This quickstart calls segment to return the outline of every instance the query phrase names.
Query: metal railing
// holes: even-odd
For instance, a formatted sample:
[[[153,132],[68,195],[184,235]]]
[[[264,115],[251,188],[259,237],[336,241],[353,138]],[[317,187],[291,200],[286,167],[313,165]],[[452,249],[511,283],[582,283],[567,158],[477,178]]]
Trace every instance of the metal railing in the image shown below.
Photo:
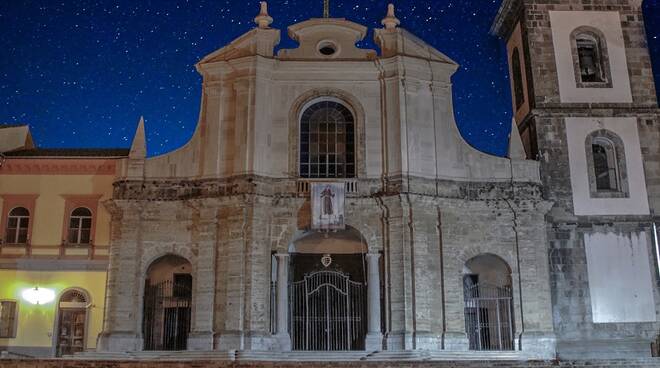
[[[306,195],[310,193],[311,189],[311,184],[315,182],[325,182],[334,181],[341,182],[341,181],[345,182],[346,187],[345,188],[346,194],[356,194],[359,192],[358,179],[343,179],[339,180],[333,179],[327,179],[323,180],[319,179],[299,179],[296,184],[296,190],[299,195]]]
[[[487,351],[514,350],[514,338],[512,296],[511,287],[502,287],[480,284],[471,285],[464,288],[465,308],[465,322],[469,343],[470,350]]]
[[[306,275],[302,281],[294,282],[290,285],[290,332],[293,350],[314,351],[341,351],[360,350],[364,349],[364,340],[366,333],[366,289],[364,284],[350,280],[348,275],[338,271],[319,271]]]
[[[181,285],[168,280],[155,285],[147,285],[145,289],[143,322],[144,350],[154,350],[175,351],[187,349],[187,340],[191,324],[191,299],[192,293],[188,285]]]

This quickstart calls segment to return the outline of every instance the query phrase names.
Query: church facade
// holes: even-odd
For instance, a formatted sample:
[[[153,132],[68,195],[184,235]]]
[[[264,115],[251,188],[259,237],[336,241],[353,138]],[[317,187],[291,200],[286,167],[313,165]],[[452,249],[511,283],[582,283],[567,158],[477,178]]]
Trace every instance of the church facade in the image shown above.
[[[178,257],[164,262],[191,268],[191,317],[187,348],[205,350],[467,350],[472,346],[504,351],[522,344],[530,353],[551,356],[555,351],[544,217],[552,204],[543,199],[537,162],[524,159],[521,144],[511,158],[493,157],[473,149],[461,137],[452,114],[451,78],[458,64],[398,26],[392,11],[374,35],[382,53],[354,46],[366,36],[367,28],[347,20],[330,18],[312,19],[289,27],[289,33],[301,46],[273,53],[281,32],[271,27],[265,7],[256,20],[259,26],[196,64],[204,79],[200,121],[191,141],[185,147],[163,156],[145,159],[142,124],[114,192],[112,203],[113,227],[105,327],[100,342],[101,349],[120,351],[143,349],[146,337],[161,347],[160,329],[145,337],[145,291],[155,286],[149,270],[167,254]],[[316,226],[314,187],[333,185],[343,202],[343,228]],[[466,334],[466,318],[474,319],[474,328],[488,331],[471,337]],[[486,327],[499,318],[501,328]]]
[[[111,198],[102,202],[109,215],[109,249],[103,325],[95,351],[107,353],[174,350],[284,352],[348,351],[437,352],[510,352],[519,359],[650,356],[658,332],[657,313],[660,301],[654,209],[660,202],[660,123],[639,1],[604,0],[602,5],[583,5],[582,1],[505,0],[493,26],[493,33],[507,40],[515,114],[507,158],[478,152],[462,138],[453,117],[451,78],[459,65],[400,26],[392,5],[374,35],[379,51],[355,47],[367,35],[367,27],[344,19],[323,17],[291,25],[287,32],[300,46],[275,52],[282,33],[273,27],[265,2],[255,20],[257,27],[201,60],[196,66],[203,79],[201,109],[197,129],[185,147],[161,156],[147,158],[144,122],[140,122],[128,156],[117,158]]]

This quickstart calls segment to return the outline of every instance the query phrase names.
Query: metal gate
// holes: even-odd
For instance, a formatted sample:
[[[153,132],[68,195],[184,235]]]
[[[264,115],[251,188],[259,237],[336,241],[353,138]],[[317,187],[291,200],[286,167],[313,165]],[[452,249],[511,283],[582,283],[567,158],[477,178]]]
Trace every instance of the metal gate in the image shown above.
[[[155,285],[149,285],[148,280],[145,289],[143,324],[144,350],[174,351],[187,349],[187,340],[190,329],[192,286],[187,282],[173,282],[169,280]]]
[[[290,332],[293,350],[318,351],[338,351],[363,350],[366,331],[366,289],[364,284],[350,280],[350,276],[339,271],[319,271],[305,275],[303,280],[292,283],[290,295]]]
[[[464,289],[466,330],[469,338],[469,349],[474,350],[514,350],[513,335],[514,337],[513,322],[512,292],[510,287],[500,287],[482,284],[466,285]]]

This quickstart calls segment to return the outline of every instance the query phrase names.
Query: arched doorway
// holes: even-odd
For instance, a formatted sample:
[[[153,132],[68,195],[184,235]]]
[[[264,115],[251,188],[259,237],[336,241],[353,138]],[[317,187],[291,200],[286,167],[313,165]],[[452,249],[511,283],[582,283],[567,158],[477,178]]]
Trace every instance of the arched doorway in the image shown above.
[[[289,273],[290,287],[289,303],[290,313],[290,325],[289,330],[293,350],[313,351],[339,351],[364,350],[367,331],[367,274],[365,256],[367,247],[358,231],[350,228],[344,231],[330,232],[310,232],[303,234],[292,244]]]
[[[153,262],[148,269],[145,282],[144,297],[143,326],[144,350],[174,351],[187,349],[187,341],[190,329],[192,296],[192,267],[189,261],[181,257],[173,255],[167,255]]]
[[[84,351],[86,346],[87,330],[87,310],[90,304],[88,294],[82,290],[76,289],[72,289],[63,293],[58,303],[58,308],[56,338],[56,356],[72,355]]]
[[[514,332],[513,303],[511,281],[511,270],[507,263],[497,256],[486,254],[470,259],[466,262],[463,276],[465,311],[465,322],[469,343],[470,350],[488,351],[493,350],[514,350]]]

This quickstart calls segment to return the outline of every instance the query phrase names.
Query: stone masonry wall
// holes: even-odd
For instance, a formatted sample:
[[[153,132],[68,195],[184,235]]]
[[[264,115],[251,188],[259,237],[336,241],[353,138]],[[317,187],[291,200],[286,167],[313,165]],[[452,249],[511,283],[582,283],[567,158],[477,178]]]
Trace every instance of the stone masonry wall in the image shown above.
[[[639,230],[649,231],[653,216],[574,216],[565,122],[566,117],[637,117],[650,206],[654,214],[660,202],[660,122],[640,1],[602,0],[520,0],[513,8],[522,9],[520,15],[525,28],[529,67],[533,84],[533,109],[528,118],[536,128],[544,198],[556,203],[548,215],[547,235],[548,239],[554,325],[559,340],[560,357],[563,349],[572,350],[574,354],[584,348],[603,357],[626,350],[649,353],[648,344],[657,334],[660,323],[596,324],[592,323],[591,306],[583,234],[596,231],[613,232]],[[556,62],[549,14],[550,10],[597,11],[619,11],[621,19],[633,99],[633,104],[562,104],[560,100]],[[658,308],[658,290],[657,286],[654,291]],[[653,249],[649,249],[649,257],[655,258]],[[612,349],[614,339],[620,348]],[[625,341],[629,341],[631,346],[626,346]]]
[[[554,342],[550,312],[549,283],[545,247],[544,218],[548,204],[540,199],[540,193],[534,184],[489,183],[454,183],[445,187],[419,181],[417,187],[430,193],[392,193],[350,194],[346,200],[346,224],[361,233],[369,252],[382,254],[384,308],[381,312],[384,329],[384,346],[391,350],[442,349],[467,350],[467,339],[465,334],[462,275],[464,263],[471,258],[485,253],[498,255],[510,265],[514,282],[517,338],[524,350],[535,356],[554,357]],[[109,351],[141,350],[141,287],[148,265],[162,255],[175,254],[190,260],[193,265],[194,311],[190,350],[279,350],[279,344],[270,333],[271,253],[286,253],[295,235],[310,228],[310,205],[307,196],[284,192],[272,193],[257,179],[248,184],[239,182],[236,188],[252,188],[252,193],[233,192],[229,195],[204,197],[197,185],[209,186],[208,182],[169,183],[169,189],[162,188],[166,183],[146,184],[133,191],[132,184],[116,192],[115,199],[108,206],[114,208],[114,234],[109,286],[112,295],[121,299],[109,300],[102,349]],[[159,193],[170,193],[168,200],[158,200]],[[182,198],[173,196],[181,188]]]

